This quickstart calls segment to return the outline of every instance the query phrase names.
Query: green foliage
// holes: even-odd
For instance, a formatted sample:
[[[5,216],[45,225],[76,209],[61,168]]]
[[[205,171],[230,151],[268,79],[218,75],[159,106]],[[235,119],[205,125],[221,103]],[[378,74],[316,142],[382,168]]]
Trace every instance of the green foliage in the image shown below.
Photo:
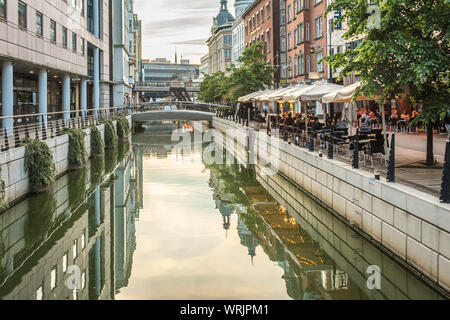
[[[55,180],[55,171],[56,171],[51,150],[46,143],[34,139],[26,138],[20,143],[26,148],[25,157],[25,168],[28,173],[29,179],[30,191],[34,193],[42,192]]]
[[[112,122],[110,121],[106,121],[104,122],[105,128],[105,133],[104,131],[105,139],[105,148],[110,149],[111,149],[117,146],[118,142],[118,139],[116,131]]]
[[[218,72],[212,75],[205,75],[205,78],[200,85],[199,94],[199,100],[208,103],[226,103],[224,102],[236,103],[239,97],[262,89],[273,84],[273,74],[277,71],[273,67],[266,62],[266,55],[263,53],[264,45],[261,41],[245,49],[242,55],[239,59],[240,67],[232,66],[232,73],[229,77],[222,72]]]
[[[360,92],[369,95],[381,94],[380,102],[386,102],[403,92],[410,96],[411,101],[423,104],[423,109],[416,121],[421,121],[425,124],[432,123],[450,112],[450,72],[448,67],[450,63],[449,47],[450,39],[449,27],[450,15],[450,2],[446,0],[430,0],[426,1],[408,0],[385,1],[377,0],[373,2],[380,10],[380,24],[374,27],[373,22],[376,16],[369,7],[372,2],[366,0],[334,0],[328,8],[328,12],[341,9],[343,13],[341,18],[334,21],[345,23],[348,29],[344,36],[345,40],[364,38],[355,50],[349,50],[324,58],[336,70],[340,69],[341,77],[354,72],[361,76],[363,85]]]
[[[122,115],[120,115],[116,117],[117,123],[117,135],[119,140],[123,140],[128,137],[128,136],[130,132],[130,126],[128,121],[126,117]]]
[[[93,126],[91,129],[90,139],[91,145],[91,155],[94,156],[100,155],[104,153],[104,150],[105,146],[101,136],[100,132],[97,127]]]
[[[68,181],[68,195],[69,205],[71,209],[75,209],[81,203],[82,203],[86,195],[86,188],[88,181],[87,177],[88,169],[85,167],[80,170],[75,171],[70,173]]]
[[[85,137],[86,135],[84,131],[80,129],[72,129],[66,128],[62,130],[63,134],[67,134],[69,137],[69,152],[68,156],[69,166],[74,169],[78,169],[85,164],[88,158],[85,145]]]
[[[57,207],[55,198],[53,192],[49,191],[38,195],[32,195],[28,200],[27,198],[29,211],[24,225],[25,233],[25,239],[28,246],[45,238],[45,237],[49,232],[54,224],[54,220],[56,208]]]

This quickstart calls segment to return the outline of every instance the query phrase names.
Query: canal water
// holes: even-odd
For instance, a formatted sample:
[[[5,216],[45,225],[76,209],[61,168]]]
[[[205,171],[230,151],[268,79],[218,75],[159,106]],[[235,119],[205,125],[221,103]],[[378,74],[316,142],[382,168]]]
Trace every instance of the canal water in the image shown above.
[[[59,178],[46,193],[30,196],[0,215],[0,299],[93,299],[296,299],[443,299],[440,295],[417,276],[399,264],[281,176],[264,176],[257,165],[235,164],[206,164],[202,159],[202,150],[206,145],[177,148],[169,131],[173,127],[162,124],[153,132],[143,132],[132,137],[129,143],[121,143],[118,149],[107,151],[104,157],[92,159],[85,168]],[[374,266],[381,271],[379,285],[371,277]]]

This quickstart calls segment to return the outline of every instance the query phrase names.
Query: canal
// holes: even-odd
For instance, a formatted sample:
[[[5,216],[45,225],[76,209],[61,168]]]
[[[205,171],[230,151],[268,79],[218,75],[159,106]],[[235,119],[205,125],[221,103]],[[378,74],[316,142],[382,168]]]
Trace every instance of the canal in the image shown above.
[[[92,159],[85,168],[60,177],[46,193],[29,196],[0,215],[0,299],[92,299],[296,299],[443,299],[441,295],[412,272],[405,268],[280,175],[262,176],[259,166],[229,161],[224,164],[206,164],[202,159],[202,149],[207,148],[207,143],[196,146],[193,142],[190,149],[178,148],[167,129],[173,127],[161,125],[156,132],[143,132],[131,137],[129,143],[121,143],[118,149],[107,151],[103,157]],[[378,266],[381,272],[379,289],[368,286],[370,266]]]

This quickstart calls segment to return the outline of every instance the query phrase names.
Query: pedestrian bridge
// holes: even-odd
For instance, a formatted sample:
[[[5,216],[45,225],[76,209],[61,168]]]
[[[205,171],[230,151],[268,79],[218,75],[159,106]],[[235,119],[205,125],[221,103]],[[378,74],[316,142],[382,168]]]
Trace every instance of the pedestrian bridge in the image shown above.
[[[132,114],[132,121],[135,122],[160,121],[174,121],[178,120],[195,121],[211,121],[215,113],[206,112],[202,111],[182,110],[171,110],[169,111],[159,110],[157,111],[148,111],[136,113]]]

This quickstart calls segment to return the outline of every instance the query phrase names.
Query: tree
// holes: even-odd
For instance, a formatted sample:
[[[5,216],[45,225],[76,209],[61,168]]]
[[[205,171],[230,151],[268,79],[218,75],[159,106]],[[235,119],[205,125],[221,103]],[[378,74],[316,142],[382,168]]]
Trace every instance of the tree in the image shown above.
[[[239,97],[243,96],[248,94],[265,88],[273,84],[273,74],[277,71],[271,65],[266,62],[266,57],[263,52],[264,44],[259,42],[245,49],[242,55],[238,60],[240,63],[240,67],[232,66],[232,73],[229,77],[222,72],[217,72],[211,75],[205,75],[205,78],[200,85],[199,92],[199,100],[209,103],[216,102],[222,102],[226,101],[230,103],[236,103]]]
[[[345,23],[348,29],[344,36],[346,40],[363,39],[356,49],[335,54],[324,58],[334,70],[340,69],[341,77],[354,72],[362,76],[362,86],[359,92],[368,95],[377,95],[381,93],[379,101],[382,106],[400,93],[405,93],[414,104],[422,104],[422,111],[414,122],[422,122],[428,129],[427,164],[433,164],[433,124],[450,112],[450,92],[449,85],[450,73],[449,69],[450,61],[449,49],[450,35],[449,29],[450,19],[450,2],[446,0],[429,0],[425,1],[409,0],[398,0],[392,1],[376,0],[372,1],[362,0],[335,0],[330,5],[326,12],[341,10],[342,16],[335,20],[334,24]]]
[[[229,91],[229,99],[232,103],[236,103],[238,98],[256,91],[272,86],[273,82],[273,77],[276,70],[271,65],[266,62],[267,58],[264,52],[264,42],[258,42],[244,50],[241,56],[238,60],[240,63],[239,68],[233,65]]]
[[[217,72],[211,75],[205,75],[205,78],[200,85],[199,92],[198,96],[201,101],[208,103],[217,103],[224,102],[229,88],[229,78],[222,72]]]

